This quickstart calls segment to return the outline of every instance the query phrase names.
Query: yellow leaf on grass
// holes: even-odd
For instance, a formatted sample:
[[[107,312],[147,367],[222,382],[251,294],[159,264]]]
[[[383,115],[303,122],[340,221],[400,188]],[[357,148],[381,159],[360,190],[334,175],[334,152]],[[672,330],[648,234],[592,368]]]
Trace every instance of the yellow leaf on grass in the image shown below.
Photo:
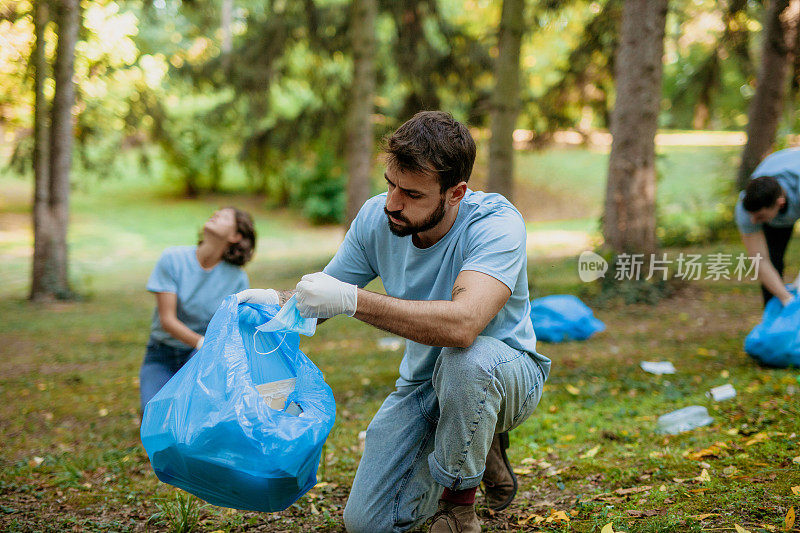
[[[794,527],[795,521],[795,511],[793,505],[788,511],[785,518],[785,526],[784,531],[790,531]]]
[[[514,467],[513,472],[518,475],[527,475],[531,473],[531,470],[528,468],[515,468]]]
[[[711,481],[711,478],[707,470],[703,469],[700,475],[696,478],[694,478],[698,481],[703,483]]]
[[[764,441],[769,439],[769,438],[768,434],[764,432],[760,432],[755,435],[745,443],[745,446],[750,446]]]
[[[800,495],[800,486],[794,486],[790,488],[792,489],[791,490],[794,495]]]
[[[586,458],[592,458],[597,454],[601,447],[600,445],[597,445],[586,452],[579,457],[583,459]]]
[[[751,533],[750,531],[744,528],[737,524],[735,524],[735,529],[737,533]]]
[[[698,515],[691,517],[699,521],[701,521],[714,516],[719,516],[719,514],[715,513],[706,513]]]
[[[573,394],[571,395],[576,395],[580,394],[580,390],[576,387],[570,384],[564,386],[568,393]]]
[[[793,458],[793,463],[798,464],[800,464],[800,456]]]
[[[615,533],[613,527],[613,523],[609,523],[602,527],[601,533]]]
[[[562,521],[569,522],[570,520],[569,516],[567,515],[565,511],[561,510],[557,511],[553,510],[550,515],[546,520],[546,522],[558,521]]]

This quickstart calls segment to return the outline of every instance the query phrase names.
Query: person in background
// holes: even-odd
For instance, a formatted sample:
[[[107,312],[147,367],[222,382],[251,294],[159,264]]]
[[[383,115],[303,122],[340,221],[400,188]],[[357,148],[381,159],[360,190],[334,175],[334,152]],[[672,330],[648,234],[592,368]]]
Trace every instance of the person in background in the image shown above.
[[[796,222],[800,217],[800,147],[778,151],[768,156],[760,163],[751,176],[751,181],[740,196],[735,208],[735,219],[749,256],[756,257],[758,253],[763,258],[758,269],[758,278],[762,285],[764,304],[774,295],[785,305],[794,298],[786,288],[782,279],[784,268],[784,256]]]
[[[153,313],[150,337],[140,372],[140,398],[142,412],[148,402],[203,344],[205,331],[215,311],[226,296],[247,289],[249,285],[247,274],[242,268],[254,255],[256,238],[253,220],[248,213],[233,207],[217,210],[203,226],[200,241],[196,246],[177,246],[166,249],[159,259],[147,283],[147,290],[155,294],[156,308]]]

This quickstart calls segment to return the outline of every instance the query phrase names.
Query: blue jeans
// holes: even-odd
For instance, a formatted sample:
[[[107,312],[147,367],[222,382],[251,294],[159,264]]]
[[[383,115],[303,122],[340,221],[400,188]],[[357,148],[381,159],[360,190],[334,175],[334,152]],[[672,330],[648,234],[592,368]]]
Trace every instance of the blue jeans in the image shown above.
[[[176,348],[150,339],[147,346],[139,377],[140,381],[140,404],[142,412],[150,399],[168,382],[196,351],[192,348]]]
[[[349,532],[401,532],[413,528],[434,514],[443,487],[457,490],[475,487],[480,483],[485,467],[485,460],[495,434],[516,428],[533,412],[541,397],[545,374],[539,364],[528,353],[515,350],[497,339],[481,336],[468,348],[444,348],[436,363],[432,379],[419,385],[399,387],[389,395],[367,428],[365,447],[344,512],[345,526]]]

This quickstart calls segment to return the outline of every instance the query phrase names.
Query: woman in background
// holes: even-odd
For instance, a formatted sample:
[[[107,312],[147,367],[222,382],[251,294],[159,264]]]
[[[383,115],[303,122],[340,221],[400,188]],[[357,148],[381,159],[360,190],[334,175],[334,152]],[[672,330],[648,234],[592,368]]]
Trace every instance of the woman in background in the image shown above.
[[[214,313],[225,297],[248,288],[248,276],[241,267],[253,257],[256,239],[253,221],[248,213],[232,207],[217,210],[203,226],[201,239],[197,246],[177,246],[166,249],[159,259],[147,283],[147,290],[156,294],[156,302],[146,354],[140,372],[140,397],[142,412],[147,403],[203,344],[205,331]]]

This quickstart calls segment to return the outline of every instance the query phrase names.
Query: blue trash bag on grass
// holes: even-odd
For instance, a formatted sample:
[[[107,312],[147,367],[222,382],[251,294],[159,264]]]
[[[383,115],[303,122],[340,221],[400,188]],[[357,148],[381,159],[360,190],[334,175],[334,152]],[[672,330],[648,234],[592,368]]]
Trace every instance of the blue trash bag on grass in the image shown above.
[[[531,316],[537,340],[554,343],[572,340],[585,340],[592,335],[605,329],[603,322],[594,317],[592,310],[578,298],[572,295],[552,295],[534,299],[531,303]]]
[[[775,297],[771,298],[766,305],[761,323],[754,327],[745,340],[744,348],[747,353],[761,363],[768,366],[782,368],[793,366],[800,367],[800,298],[797,298],[797,290],[792,290],[795,298],[785,306]]]
[[[269,322],[279,311],[278,306],[238,304],[235,296],[228,296],[217,310],[208,326],[203,346],[145,406],[140,437],[159,480],[185,490],[212,504],[236,509],[271,512],[285,509],[316,484],[316,474],[323,445],[334,423],[335,407],[333,395],[320,370],[300,351],[298,330],[313,335],[315,320],[300,319],[292,300],[285,305],[276,321]],[[303,410],[299,417],[271,408],[256,389],[257,385],[296,377],[295,389],[287,398],[286,407],[293,402]]]

